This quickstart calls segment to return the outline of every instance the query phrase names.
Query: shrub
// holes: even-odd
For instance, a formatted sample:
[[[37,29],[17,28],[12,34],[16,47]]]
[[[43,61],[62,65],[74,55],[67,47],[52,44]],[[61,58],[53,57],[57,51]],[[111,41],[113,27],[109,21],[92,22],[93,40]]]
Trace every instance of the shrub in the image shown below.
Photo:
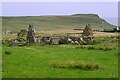
[[[89,51],[90,50],[94,50],[95,48],[95,46],[88,46]]]
[[[28,44],[26,43],[19,43],[18,46],[26,46]]]
[[[67,38],[63,38],[65,39],[60,39],[59,44],[68,44]]]
[[[108,51],[109,50],[113,50],[115,48],[107,47],[99,47],[96,49],[101,50]]]
[[[87,48],[84,46],[80,46],[81,49]]]
[[[104,49],[103,47],[99,47],[95,49],[101,50],[105,50]]]
[[[94,70],[99,69],[99,64],[95,63],[91,62],[93,63],[83,62],[78,62],[72,61],[68,61],[66,62],[58,62],[53,64],[53,67],[58,68],[68,68],[75,69],[88,70]]]
[[[105,47],[104,50],[105,51],[112,50],[114,48],[109,47]]]
[[[65,68],[69,67],[67,63],[65,62],[60,62],[58,61],[54,63],[53,66],[53,67],[58,68]]]
[[[79,49],[79,48],[83,49],[94,50],[102,50],[106,51],[115,49],[117,48],[111,47],[106,47],[108,46],[104,47],[91,45],[83,45],[85,46],[82,45],[80,46],[75,47],[75,49]]]
[[[77,67],[78,69],[87,70],[92,70],[99,69],[99,65],[96,63],[91,62],[93,63],[81,62],[80,62]]]
[[[91,70],[91,64],[86,64],[84,68],[86,70]]]
[[[86,69],[86,64],[87,66],[86,62],[79,62],[78,65],[75,66],[76,68],[84,70]]]
[[[9,40],[5,39],[3,41],[2,39],[2,44],[5,45],[9,46],[10,42]]]
[[[9,51],[5,51],[5,54],[11,54],[11,52]]]
[[[98,63],[94,63],[92,64],[91,65],[91,70],[98,69],[99,69],[99,64]]]

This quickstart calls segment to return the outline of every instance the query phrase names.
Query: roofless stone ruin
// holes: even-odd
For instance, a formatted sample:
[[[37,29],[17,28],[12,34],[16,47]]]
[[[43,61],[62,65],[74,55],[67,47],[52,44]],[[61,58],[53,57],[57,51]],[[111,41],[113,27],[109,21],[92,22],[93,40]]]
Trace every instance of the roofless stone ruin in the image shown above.
[[[90,24],[86,25],[85,30],[84,28],[82,36],[83,40],[87,43],[89,43],[93,42],[93,32],[90,26]]]
[[[35,34],[33,29],[33,25],[29,24],[27,36],[27,43],[34,43],[35,42],[34,37],[35,39]]]

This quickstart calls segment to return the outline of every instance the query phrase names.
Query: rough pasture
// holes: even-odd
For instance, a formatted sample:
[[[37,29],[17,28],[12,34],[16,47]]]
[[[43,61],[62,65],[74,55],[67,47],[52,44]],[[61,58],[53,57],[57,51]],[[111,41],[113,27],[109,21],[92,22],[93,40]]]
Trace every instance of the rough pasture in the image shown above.
[[[35,34],[38,36],[45,36],[49,34],[50,35],[56,34],[61,35],[66,35],[64,36],[68,35],[65,33],[82,33],[82,31],[66,30],[56,30],[54,31],[46,31],[36,32]],[[96,37],[105,37],[114,36],[118,36],[118,33],[113,33],[99,32],[93,32],[93,36]],[[1,36],[0,34],[0,38],[8,39],[12,38],[16,38],[17,34],[2,34]]]
[[[3,78],[58,78],[56,77],[65,78],[69,77],[74,78],[105,78],[118,77],[118,66],[117,51],[115,50],[110,50],[106,51],[100,50],[91,50],[76,48],[78,49],[69,46],[69,47],[51,46],[48,45],[44,46],[39,46],[21,47],[9,47],[3,46],[3,68],[2,75],[3,73]],[[53,67],[53,64],[57,61],[62,61],[60,62],[69,61],[77,61],[94,62],[92,63],[96,62],[100,64],[100,68],[97,70],[91,70],[93,71],[77,69],[61,68],[57,68]],[[5,54],[5,51],[9,51],[12,53],[10,54]]]
[[[59,78],[68,78],[66,77],[75,78],[117,78],[118,76],[118,56],[117,54],[118,50],[117,48],[118,44],[116,43],[117,39],[116,37],[105,37],[101,38],[97,38],[96,41],[97,41],[95,46],[94,44],[95,48],[104,47],[102,48],[107,47],[111,44],[112,50],[108,50],[90,49],[88,48],[92,45],[84,45],[85,47],[86,48],[82,48],[83,45],[48,45],[42,46],[38,45],[34,45],[22,47],[11,47],[3,46],[2,50],[3,64],[3,68],[2,75],[3,73],[3,78]],[[56,61],[63,62],[77,62],[81,61],[83,62],[98,63],[100,68],[97,70],[86,70],[67,68],[56,68],[53,66]],[[11,52],[11,54],[5,54],[6,51]]]

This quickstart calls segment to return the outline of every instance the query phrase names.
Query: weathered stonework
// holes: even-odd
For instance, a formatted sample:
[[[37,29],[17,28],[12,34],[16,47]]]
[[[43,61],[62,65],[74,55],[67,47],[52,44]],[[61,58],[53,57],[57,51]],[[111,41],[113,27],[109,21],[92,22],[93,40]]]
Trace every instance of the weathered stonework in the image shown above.
[[[35,34],[33,29],[33,25],[29,25],[28,29],[27,38],[27,43],[34,43],[35,42],[34,38],[35,40]]]
[[[83,31],[82,37],[85,43],[89,43],[93,42],[93,33],[91,28],[89,24],[87,25],[86,25],[85,29]]]

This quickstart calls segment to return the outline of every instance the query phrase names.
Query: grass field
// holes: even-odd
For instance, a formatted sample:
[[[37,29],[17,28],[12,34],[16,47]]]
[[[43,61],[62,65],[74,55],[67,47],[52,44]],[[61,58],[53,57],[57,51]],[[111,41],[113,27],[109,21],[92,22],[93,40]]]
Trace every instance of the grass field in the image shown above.
[[[38,30],[36,31],[41,31],[41,30],[45,31],[48,30],[46,31],[53,30],[70,30],[68,29],[73,30],[75,28],[81,28],[81,29],[85,28],[86,24],[90,24],[92,28],[100,30],[98,29],[102,29],[101,25],[104,25],[102,26],[106,29],[110,29],[115,27],[99,17],[98,15],[94,14],[73,14],[75,15],[61,16],[24,16],[18,17],[20,16],[16,17],[2,17],[2,31],[5,32],[6,30],[10,30],[14,32],[17,32],[21,30],[22,29],[27,29],[29,24],[33,24],[34,25],[34,29]],[[104,22],[104,24],[101,23]]]
[[[68,30],[54,30],[50,31],[42,31],[34,33],[37,35],[35,36],[49,35],[47,34],[51,35],[55,34],[59,35],[63,35],[61,34],[66,35],[68,33],[81,33],[84,31],[80,31]],[[100,32],[93,32],[93,36],[96,37],[107,37],[112,36],[110,37],[114,36],[118,36],[118,33],[114,33]],[[17,38],[17,33],[13,34],[3,34],[1,35],[0,33],[0,38],[6,39]],[[81,35],[82,34],[78,35],[81,36]]]
[[[97,40],[96,45],[93,45],[94,46],[99,48],[100,47],[112,47],[111,51],[110,49],[106,50],[99,49],[93,48],[95,49],[90,49],[87,47],[92,46],[92,45],[85,45],[84,44],[85,48],[82,48],[80,47],[84,45],[47,45],[43,46],[37,45],[33,45],[26,47],[8,47],[3,45],[2,51],[3,59],[3,68],[2,75],[3,73],[3,78],[117,78],[118,76],[118,56],[117,54],[118,52],[116,40],[114,37],[110,37],[112,38],[97,38]],[[94,63],[95,62],[99,64],[100,68],[97,70],[83,70],[79,69],[63,68],[57,68],[53,67],[53,64],[58,61],[62,62],[67,61],[81,61]],[[5,54],[6,50],[7,51],[11,52],[11,54]],[[114,45],[111,45],[111,43],[114,43]]]
[[[80,49],[76,49],[69,47],[51,46],[42,46],[21,47],[9,47],[3,46],[3,74],[3,78],[60,78],[70,78],[68,77],[74,78],[72,77],[81,78],[113,78],[118,77],[118,64],[117,51],[113,50],[109,51],[93,50]],[[80,61],[95,62],[99,63],[101,68],[98,70],[92,70],[94,71],[75,69],[66,69],[55,68],[52,66],[55,61]],[[11,52],[11,54],[5,54],[4,51],[6,51],[7,50]]]
[[[119,34],[115,33],[96,32],[92,32],[95,40],[95,45],[74,45],[70,44],[58,45],[47,45],[43,46],[41,45],[35,44],[28,46],[22,46],[24,47],[17,46],[9,47],[5,45],[2,45],[2,60],[0,63],[2,63],[2,77],[5,78],[117,78],[118,76],[118,43],[118,39],[116,36]],[[116,26],[111,25],[107,22],[99,17],[98,15],[94,14],[74,14],[76,15],[62,16],[33,16],[13,17],[2,17],[2,30],[4,33],[7,29],[12,31],[16,33],[14,34],[0,34],[0,38],[2,39],[6,39],[17,38],[17,33],[22,29],[27,29],[29,24],[33,23],[34,27],[35,28],[37,32],[35,34],[36,36],[43,35],[51,35],[56,34],[60,35],[70,33],[80,33],[81,36],[82,31],[74,31],[75,28],[79,28],[82,29],[87,25],[85,24],[90,24],[93,31],[94,30],[102,30],[101,23],[104,22],[104,28],[110,29]],[[75,62],[94,63],[98,63],[99,67],[99,69],[95,70],[86,70],[75,68],[58,68],[54,67],[54,64],[58,62],[62,63],[67,62]]]

